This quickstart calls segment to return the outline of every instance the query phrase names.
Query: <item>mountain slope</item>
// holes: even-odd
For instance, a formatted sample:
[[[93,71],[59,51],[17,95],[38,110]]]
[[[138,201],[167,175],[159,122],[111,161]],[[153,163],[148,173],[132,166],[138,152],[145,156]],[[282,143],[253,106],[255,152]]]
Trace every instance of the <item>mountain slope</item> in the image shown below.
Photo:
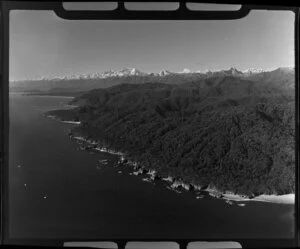
[[[124,152],[131,158],[144,167],[154,169],[162,175],[169,175],[184,182],[213,187],[221,191],[231,191],[235,193],[251,196],[262,194],[280,194],[293,193],[295,189],[295,147],[294,143],[295,127],[295,99],[289,88],[285,89],[272,75],[263,75],[265,82],[257,82],[233,76],[224,76],[202,79],[180,84],[165,84],[158,82],[153,82],[145,84],[123,84],[103,89],[96,89],[74,99],[71,103],[78,104],[76,120],[81,120],[81,126],[72,130],[72,134],[94,139],[107,146]],[[60,115],[60,112],[52,111],[52,115]],[[275,72],[281,77],[283,72]]]
[[[215,83],[223,77],[233,77],[260,83],[268,83],[287,88],[294,89],[294,70],[286,68],[279,68],[273,71],[267,72],[256,71],[252,69],[252,73],[246,72],[244,73],[234,68],[213,72],[209,71],[205,73],[193,72],[187,69],[180,73],[176,73],[165,70],[157,74],[153,73],[145,73],[133,68],[127,68],[117,71],[109,70],[105,72],[91,75],[79,75],[72,77],[67,77],[51,79],[30,80],[10,82],[10,91],[29,92],[42,92],[55,93],[59,87],[61,92],[80,92],[87,91],[98,88],[105,88],[116,85],[125,83],[134,84],[140,84],[152,82],[156,82],[168,84],[181,84],[198,81],[205,79],[211,79],[211,81]]]

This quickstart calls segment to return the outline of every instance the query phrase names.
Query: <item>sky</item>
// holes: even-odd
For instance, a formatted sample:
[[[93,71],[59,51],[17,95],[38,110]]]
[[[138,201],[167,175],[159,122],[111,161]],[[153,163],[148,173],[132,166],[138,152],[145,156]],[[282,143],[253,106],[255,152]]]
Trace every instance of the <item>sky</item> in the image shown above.
[[[13,10],[10,14],[10,80],[34,79],[42,77],[55,77],[59,76],[102,72],[110,69],[117,70],[126,67],[133,67],[145,72],[159,72],[163,70],[178,72],[186,68],[193,71],[200,70],[216,70],[227,69],[233,66],[243,71],[248,68],[273,69],[280,67],[294,67],[294,13],[289,11],[273,11],[255,10],[250,12],[248,16],[238,20],[188,21],[135,21],[84,20],[65,20],[57,17],[53,11],[31,10]]]

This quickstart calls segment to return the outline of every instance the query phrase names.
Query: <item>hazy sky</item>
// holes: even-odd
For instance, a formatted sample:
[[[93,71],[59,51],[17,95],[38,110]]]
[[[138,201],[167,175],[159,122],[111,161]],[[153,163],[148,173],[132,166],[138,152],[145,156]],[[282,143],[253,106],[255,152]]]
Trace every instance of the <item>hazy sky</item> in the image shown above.
[[[180,71],[185,68],[196,70],[211,69],[209,70],[226,69],[234,65],[237,69],[258,68],[267,69],[285,66],[294,66],[294,13],[286,11],[251,11],[247,17],[239,20],[217,21],[73,21],[60,19],[51,11],[16,10],[11,12],[10,17],[10,80],[31,79],[43,76],[48,77],[61,76],[67,74],[77,74],[101,72],[110,69],[120,69],[124,67],[135,67],[146,72],[158,72],[164,69],[175,71]]]

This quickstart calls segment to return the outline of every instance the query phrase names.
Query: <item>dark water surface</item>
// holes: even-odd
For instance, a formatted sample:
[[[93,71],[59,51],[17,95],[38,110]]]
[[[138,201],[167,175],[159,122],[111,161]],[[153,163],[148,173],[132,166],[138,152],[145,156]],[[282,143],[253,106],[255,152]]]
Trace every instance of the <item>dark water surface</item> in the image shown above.
[[[74,125],[61,123],[43,116],[45,111],[60,108],[71,99],[60,97],[23,96],[19,94],[10,94],[10,160],[9,197],[10,225],[9,230],[11,238],[90,238],[170,238],[197,238],[292,238],[294,225],[293,219],[294,205],[288,205],[257,202],[245,202],[246,206],[229,205],[222,200],[212,198],[196,199],[191,192],[176,193],[167,189],[162,182],[149,183],[142,181],[140,176],[129,175],[130,169],[125,169],[119,174],[120,169],[107,166],[97,169],[98,161],[102,159],[117,160],[117,156],[101,153],[91,154],[85,151],[79,151],[76,143],[68,138],[67,132]]]

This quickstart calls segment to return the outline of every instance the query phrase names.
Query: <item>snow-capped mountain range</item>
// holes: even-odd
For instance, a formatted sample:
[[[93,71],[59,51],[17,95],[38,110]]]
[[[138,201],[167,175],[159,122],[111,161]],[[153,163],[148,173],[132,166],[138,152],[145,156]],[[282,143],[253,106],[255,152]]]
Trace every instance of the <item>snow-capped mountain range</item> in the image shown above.
[[[250,75],[259,73],[266,72],[262,69],[248,68],[250,69],[243,70],[242,73],[246,75]]]
[[[60,80],[83,79],[103,79],[115,77],[139,76],[160,76],[162,77],[170,75],[198,74],[211,75],[224,75],[239,76],[241,77],[246,76],[250,76],[261,73],[275,70],[276,69],[267,70],[252,68],[240,71],[234,67],[232,67],[227,70],[212,71],[208,70],[201,70],[193,71],[187,68],[183,69],[184,70],[178,72],[174,72],[167,70],[163,70],[158,73],[151,73],[143,72],[135,68],[128,67],[118,70],[113,70],[111,69],[100,73],[84,74],[66,75],[58,77],[41,77],[35,80]],[[286,70],[294,70],[294,68],[290,67],[280,68]]]

